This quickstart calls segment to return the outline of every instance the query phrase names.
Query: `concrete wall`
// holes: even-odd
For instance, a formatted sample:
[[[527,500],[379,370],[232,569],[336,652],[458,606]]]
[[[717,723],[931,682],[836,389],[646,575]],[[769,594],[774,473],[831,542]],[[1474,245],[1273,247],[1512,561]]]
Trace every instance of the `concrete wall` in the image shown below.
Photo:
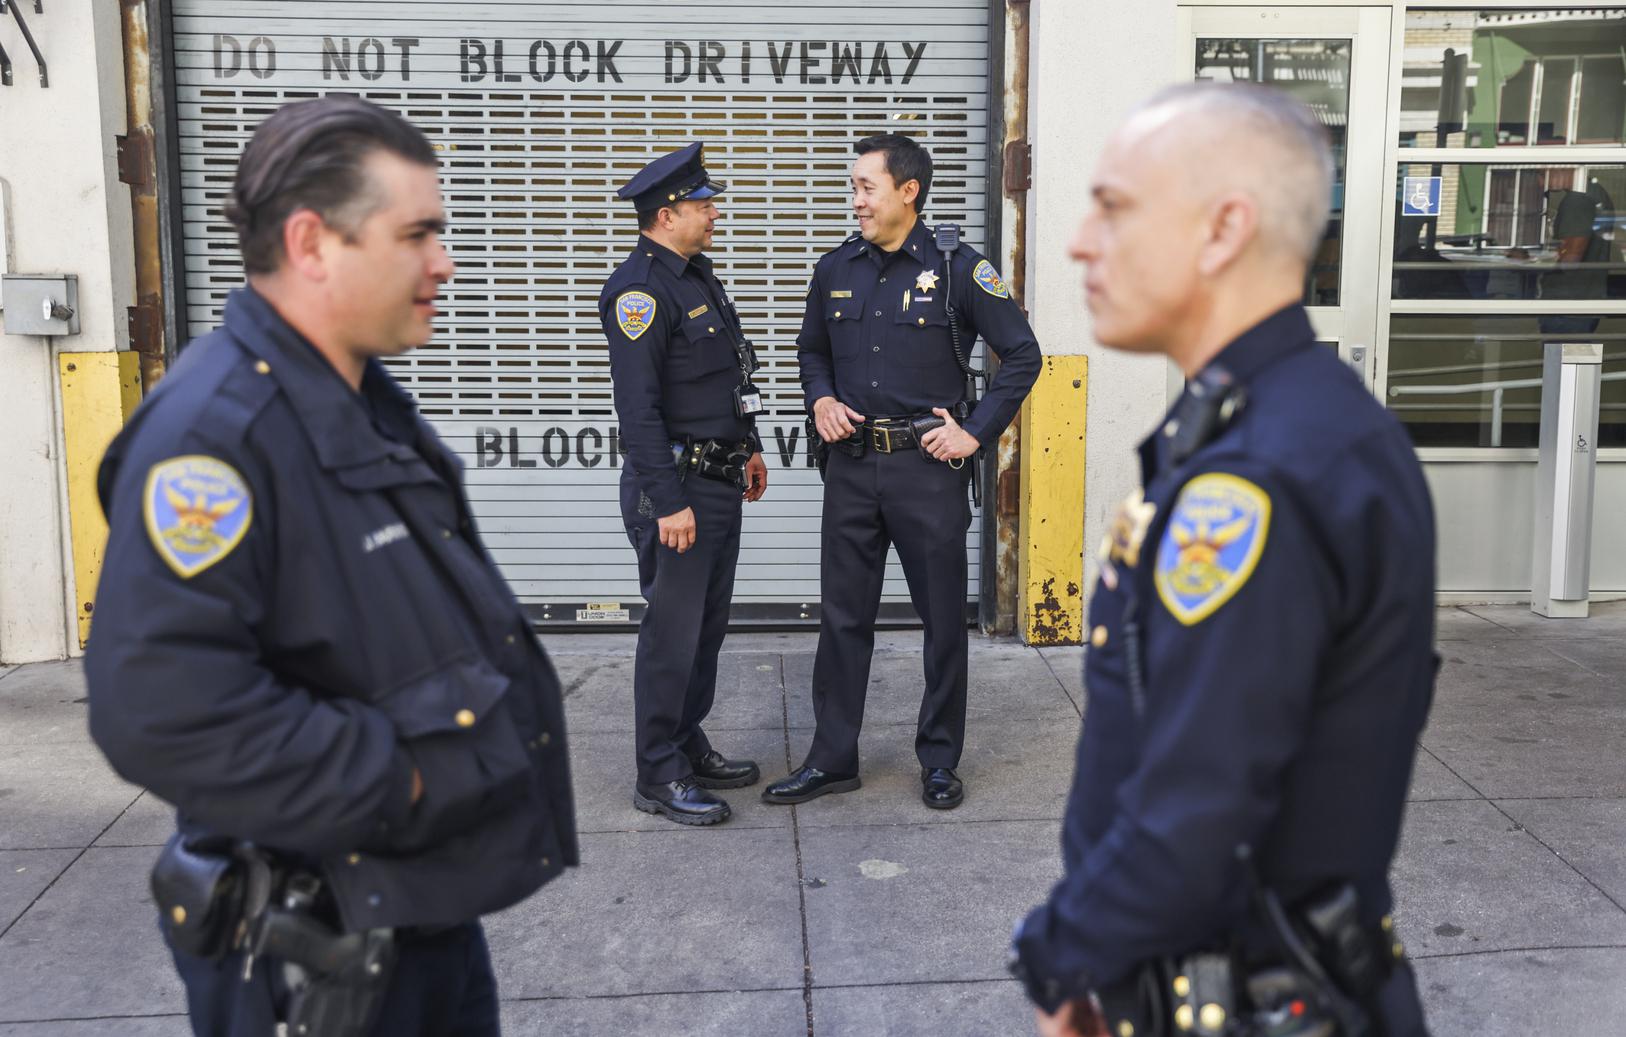
[[[57,353],[111,350],[127,346],[126,308],[134,302],[129,194],[117,177],[115,136],[124,132],[123,59],[118,4],[110,2],[47,3],[41,15],[28,3],[20,7],[48,64],[50,87],[41,88],[33,58],[10,15],[0,20],[0,42],[14,63],[14,86],[0,88],[0,181],[5,181],[10,270],[21,273],[77,273],[82,334],[54,340],[0,334],[0,636],[0,660],[9,663],[62,657],[76,651],[62,455]]]
[[[1030,134],[1034,149],[1034,185],[1028,196],[1027,297],[1037,337],[1046,353],[1083,353],[1089,355],[1084,516],[1087,588],[1093,583],[1096,548],[1119,501],[1139,484],[1134,447],[1162,416],[1168,404],[1167,363],[1160,358],[1133,357],[1103,348],[1093,340],[1082,291],[1083,267],[1067,257],[1067,248],[1089,203],[1088,186],[1097,156],[1116,125],[1135,104],[1174,79],[1176,72],[1176,5],[1169,0],[1126,3],[1103,0],[1032,0]]]

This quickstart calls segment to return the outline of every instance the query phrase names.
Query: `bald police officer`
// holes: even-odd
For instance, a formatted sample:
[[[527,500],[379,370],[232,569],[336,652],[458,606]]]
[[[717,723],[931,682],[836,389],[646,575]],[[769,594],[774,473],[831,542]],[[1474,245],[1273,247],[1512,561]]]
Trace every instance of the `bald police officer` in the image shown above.
[[[909,136],[884,134],[860,140],[852,172],[853,206],[860,231],[817,262],[807,298],[798,353],[807,408],[829,450],[821,533],[821,618],[812,689],[817,728],[802,768],[764,789],[765,801],[789,805],[860,787],[858,747],[887,551],[895,545],[924,629],[924,685],[916,738],[924,803],[933,809],[951,809],[963,802],[964,786],[955,771],[964,745],[967,684],[967,487],[975,475],[974,453],[997,442],[1038,375],[1042,357],[1027,320],[992,264],[958,239],[940,244],[922,217],[931,184],[932,164],[929,153]],[[1002,362],[984,398],[973,402],[967,375],[971,347],[980,333]]]
[[[1392,930],[1389,874],[1416,746],[1432,698],[1435,547],[1431,502],[1409,437],[1332,350],[1318,344],[1300,298],[1307,266],[1326,227],[1333,172],[1324,131],[1308,110],[1267,87],[1197,85],[1172,89],[1140,109],[1109,143],[1093,182],[1093,206],[1074,240],[1073,255],[1087,264],[1087,298],[1097,338],[1112,348],[1168,356],[1189,381],[1168,417],[1139,448],[1142,487],[1122,506],[1102,548],[1085,670],[1088,705],[1064,827],[1064,878],[1015,932],[1012,967],[1037,1005],[1043,1035],[1122,1033],[1420,1035],[1425,1031],[1412,973]]]
[[[634,806],[681,824],[708,825],[728,819],[731,807],[708,790],[749,786],[761,777],[754,761],[729,759],[713,748],[701,726],[713,704],[719,652],[726,633],[740,538],[742,501],[757,501],[767,489],[767,470],[754,424],[762,401],[752,377],[758,361],[708,255],[718,214],[715,199],[727,185],[710,177],[702,163],[702,146],[696,143],[651,161],[618,192],[637,210],[641,237],[602,289],[599,308],[608,346],[620,438],[627,460],[621,479],[621,510],[629,539],[637,553],[641,592],[648,605],[640,623],[634,681],[637,773]]]

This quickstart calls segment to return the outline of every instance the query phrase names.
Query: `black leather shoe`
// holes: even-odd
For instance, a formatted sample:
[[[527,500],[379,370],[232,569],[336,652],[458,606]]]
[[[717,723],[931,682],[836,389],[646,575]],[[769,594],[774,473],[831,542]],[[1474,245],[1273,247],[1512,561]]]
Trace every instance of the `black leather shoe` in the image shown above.
[[[705,789],[729,789],[751,786],[761,779],[757,763],[749,760],[729,760],[713,749],[702,756],[691,759],[695,783]]]
[[[710,825],[724,821],[731,816],[731,808],[726,802],[697,786],[691,777],[656,785],[635,784],[633,806],[642,812],[662,815],[677,823],[687,825]]]
[[[850,792],[861,787],[861,779],[856,775],[830,774],[809,766],[803,767],[784,778],[767,786],[762,793],[762,800],[771,804],[800,804],[826,794]]]
[[[964,799],[964,785],[951,768],[926,768],[922,767],[921,778],[923,787],[922,800],[930,808],[943,810],[952,809],[960,805]]]

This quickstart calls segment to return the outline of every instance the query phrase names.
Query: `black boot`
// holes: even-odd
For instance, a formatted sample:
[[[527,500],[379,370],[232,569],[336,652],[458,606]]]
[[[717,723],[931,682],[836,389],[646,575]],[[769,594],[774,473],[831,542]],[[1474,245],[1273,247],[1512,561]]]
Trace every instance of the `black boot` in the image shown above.
[[[710,825],[724,821],[731,816],[731,808],[726,802],[697,786],[693,778],[685,778],[653,786],[636,782],[633,798],[635,808],[646,813],[660,814],[677,823],[687,825]]]
[[[705,789],[727,789],[745,787],[755,784],[761,778],[757,763],[749,760],[729,760],[713,749],[702,756],[691,759],[695,783]]]
[[[761,796],[765,802],[773,804],[800,804],[826,794],[848,792],[861,788],[861,780],[856,774],[850,775],[830,774],[809,766],[804,766],[797,771],[765,788]]]
[[[964,798],[963,784],[951,768],[927,768],[923,767],[921,774],[923,788],[922,799],[927,806],[934,809],[953,809],[962,803]]]

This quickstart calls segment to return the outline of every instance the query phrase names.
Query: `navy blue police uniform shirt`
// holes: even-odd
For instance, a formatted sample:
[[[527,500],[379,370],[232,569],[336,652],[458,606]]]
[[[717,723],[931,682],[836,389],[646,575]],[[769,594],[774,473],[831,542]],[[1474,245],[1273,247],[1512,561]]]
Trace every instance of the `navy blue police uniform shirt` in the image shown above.
[[[1085,679],[1089,701],[1063,833],[1065,877],[1020,927],[1015,947],[1046,1008],[1123,978],[1145,959],[1214,945],[1228,934],[1251,931],[1247,880],[1235,850],[1249,845],[1264,881],[1290,904],[1334,881],[1354,881],[1368,924],[1391,909],[1387,874],[1397,841],[1416,742],[1431,702],[1434,674],[1435,539],[1431,501],[1409,438],[1330,348],[1316,344],[1306,313],[1295,305],[1277,313],[1230,344],[1216,359],[1246,389],[1247,404],[1219,435],[1184,461],[1171,457],[1168,424],[1141,445],[1144,498],[1125,502],[1103,546],[1102,574],[1092,599]],[[1144,696],[1131,692],[1131,622],[1139,628]]]
[[[599,309],[608,346],[621,449],[658,518],[673,514],[687,507],[671,445],[687,438],[738,443],[754,437],[754,420],[737,417],[733,391],[744,382],[735,345],[745,337],[735,308],[715,275],[711,259],[702,253],[687,259],[641,234],[635,248],[610,276],[600,294]]]
[[[964,396],[964,376],[954,355],[949,325],[945,261],[926,222],[920,219],[897,251],[889,254],[856,235],[819,259],[811,282],[798,343],[801,378],[809,411],[818,399],[831,395],[867,418],[911,416],[930,412],[933,407],[950,408]],[[952,291],[961,344],[967,361],[979,333],[998,356],[1001,363],[980,403],[961,426],[983,446],[990,447],[1014,417],[1041,369],[1041,352],[1026,317],[990,263],[964,243],[953,255]]]
[[[111,534],[87,656],[91,733],[118,773],[178,806],[181,830],[250,840],[322,870],[348,928],[456,924],[515,903],[579,859],[558,677],[474,527],[458,458],[445,447],[381,364],[369,361],[359,394],[260,296],[245,286],[229,297],[222,327],[194,343],[110,446],[98,477]],[[423,797],[411,803],[414,769],[422,775]]]

